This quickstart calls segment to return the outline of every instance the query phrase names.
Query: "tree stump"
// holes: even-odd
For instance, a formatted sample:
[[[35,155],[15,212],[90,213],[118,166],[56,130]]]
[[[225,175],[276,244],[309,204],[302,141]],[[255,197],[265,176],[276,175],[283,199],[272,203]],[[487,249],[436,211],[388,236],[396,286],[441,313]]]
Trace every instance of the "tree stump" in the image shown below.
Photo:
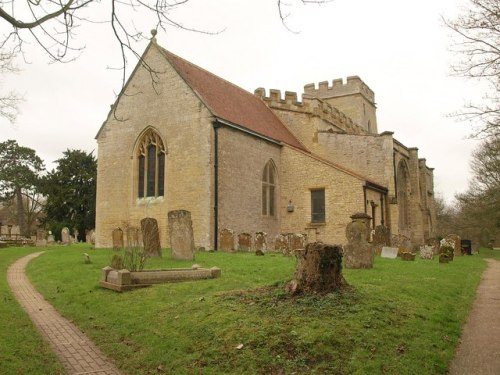
[[[324,294],[338,290],[347,285],[342,273],[342,257],[343,253],[341,245],[329,245],[318,242],[308,244],[304,250],[297,250],[296,254],[298,261],[293,280],[285,286],[288,293],[295,294],[302,292]]]

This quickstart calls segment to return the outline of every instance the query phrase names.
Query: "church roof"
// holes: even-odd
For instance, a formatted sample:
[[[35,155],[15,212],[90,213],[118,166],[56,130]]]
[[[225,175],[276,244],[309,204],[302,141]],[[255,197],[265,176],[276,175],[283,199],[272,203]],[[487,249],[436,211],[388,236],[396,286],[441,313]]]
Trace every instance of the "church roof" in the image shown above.
[[[211,111],[215,117],[271,139],[285,143],[300,149],[306,150],[305,146],[301,143],[270,109],[258,97],[239,87],[158,46],[160,50],[171,65]]]

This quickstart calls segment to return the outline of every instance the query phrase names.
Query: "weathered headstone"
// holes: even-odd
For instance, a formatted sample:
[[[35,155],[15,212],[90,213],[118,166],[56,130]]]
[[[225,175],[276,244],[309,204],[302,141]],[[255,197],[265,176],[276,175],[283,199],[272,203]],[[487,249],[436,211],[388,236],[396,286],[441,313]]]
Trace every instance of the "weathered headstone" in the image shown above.
[[[397,258],[399,250],[399,248],[397,247],[393,247],[383,246],[381,252],[381,257],[384,258],[388,258],[393,259]]]
[[[267,233],[263,232],[256,232],[255,234],[255,238],[254,247],[255,251],[257,251],[266,252],[267,248]]]
[[[161,257],[162,255],[160,240],[158,224],[156,219],[148,217],[149,218],[143,218],[140,223],[141,225],[141,230],[143,241],[144,249],[144,253],[149,257]]]
[[[292,233],[289,235],[290,251],[293,254],[296,250],[305,249],[307,242],[307,237],[305,234],[297,233]]]
[[[430,260],[432,260],[434,256],[434,251],[433,246],[425,245],[424,246],[420,246],[420,258]]]
[[[391,246],[394,247],[398,247],[399,249],[398,256],[399,256],[404,252],[410,252],[412,248],[412,244],[410,239],[404,235],[400,234],[396,235],[391,236]]]
[[[140,247],[140,231],[139,227],[135,226],[128,226],[126,227],[127,247],[132,248],[136,248]]]
[[[35,243],[37,247],[43,247],[47,246],[46,233],[47,232],[43,229],[37,229],[36,236],[36,243]]]
[[[292,294],[296,294],[301,292],[312,293],[328,293],[338,290],[347,284],[342,274],[342,255],[343,253],[341,245],[330,245],[319,242],[307,244],[305,249],[296,251],[298,261],[293,280],[285,286],[286,291]]]
[[[347,225],[346,230],[346,236],[348,240],[348,244],[344,248],[345,268],[373,268],[373,258],[374,258],[372,245],[368,242],[370,216],[364,213],[357,213],[351,216],[352,222]]]
[[[116,250],[120,250],[124,248],[123,232],[121,228],[115,228],[112,232],[112,237],[113,249]]]
[[[194,260],[194,238],[192,226],[191,213],[185,210],[168,211],[168,218],[169,232],[172,254],[172,259],[177,259]]]
[[[94,229],[90,229],[92,230],[87,230],[86,233],[86,243],[89,244],[95,244],[92,242],[92,238],[94,235],[94,231],[95,233]]]
[[[286,256],[290,255],[290,245],[289,241],[290,237],[290,234],[280,234],[276,236],[274,243],[274,247],[275,251],[281,252],[282,254]]]
[[[77,243],[79,242],[78,235],[79,237],[79,233],[78,229],[74,229],[72,241],[73,243]]]
[[[61,230],[61,242],[66,245],[71,243],[70,234],[69,228],[65,227]]]
[[[461,244],[461,237],[455,234],[450,234],[445,238],[447,239],[449,243],[453,242],[454,254],[454,256],[460,256],[462,255]]]
[[[235,250],[234,241],[234,233],[231,229],[227,229],[225,228],[220,230],[219,241],[219,249],[223,251],[229,252],[233,252]]]
[[[440,244],[440,240],[436,238],[431,238],[427,240],[427,245],[432,247],[433,249],[433,253],[434,255],[438,255],[439,253]]]
[[[383,225],[378,225],[375,229],[373,236],[372,243],[375,255],[381,255],[382,249],[385,246],[390,246],[391,244],[391,239],[390,232],[389,228]]]
[[[47,243],[50,244],[51,244],[55,243],[55,239],[54,236],[50,230],[48,233],[47,239]]]
[[[454,258],[454,241],[446,238],[443,238],[440,242],[440,247],[439,262],[442,263],[448,263],[448,262],[453,260]]]
[[[252,247],[252,238],[251,234],[247,233],[240,233],[238,236],[238,250],[241,251],[250,251]]]

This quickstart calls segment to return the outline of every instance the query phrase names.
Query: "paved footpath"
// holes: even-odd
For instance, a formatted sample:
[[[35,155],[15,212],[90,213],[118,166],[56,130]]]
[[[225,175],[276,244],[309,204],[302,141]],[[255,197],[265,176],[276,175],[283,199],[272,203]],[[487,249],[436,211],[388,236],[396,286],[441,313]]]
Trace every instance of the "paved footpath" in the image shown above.
[[[476,295],[476,299],[474,303],[468,319],[463,329],[461,341],[455,352],[455,357],[451,363],[449,375],[500,375],[500,261],[488,259],[488,267],[482,276]]]
[[[30,260],[44,253],[38,251],[20,259],[10,266],[7,272],[7,280],[14,295],[20,304],[28,314],[43,336],[47,340],[54,351],[58,356],[69,374],[74,375],[78,374],[107,375],[117,375],[121,374],[112,362],[104,356],[96,346],[73,324],[59,314],[33,287],[25,274],[25,267]]]

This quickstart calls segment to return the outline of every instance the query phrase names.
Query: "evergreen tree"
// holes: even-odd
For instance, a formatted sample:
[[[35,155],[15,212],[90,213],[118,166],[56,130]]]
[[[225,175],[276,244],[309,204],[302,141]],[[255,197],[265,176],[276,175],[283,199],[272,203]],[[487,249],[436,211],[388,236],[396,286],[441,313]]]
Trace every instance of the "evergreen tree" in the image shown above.
[[[95,157],[90,153],[86,153],[80,150],[68,150],[63,153],[64,157],[56,161],[58,165],[56,169],[51,171],[44,179],[42,190],[47,199],[44,210],[45,213],[44,224],[52,230],[56,236],[60,234],[61,229],[66,226],[72,231],[77,230],[79,234],[78,239],[85,240],[85,231],[95,227],[95,210],[97,163]]]

